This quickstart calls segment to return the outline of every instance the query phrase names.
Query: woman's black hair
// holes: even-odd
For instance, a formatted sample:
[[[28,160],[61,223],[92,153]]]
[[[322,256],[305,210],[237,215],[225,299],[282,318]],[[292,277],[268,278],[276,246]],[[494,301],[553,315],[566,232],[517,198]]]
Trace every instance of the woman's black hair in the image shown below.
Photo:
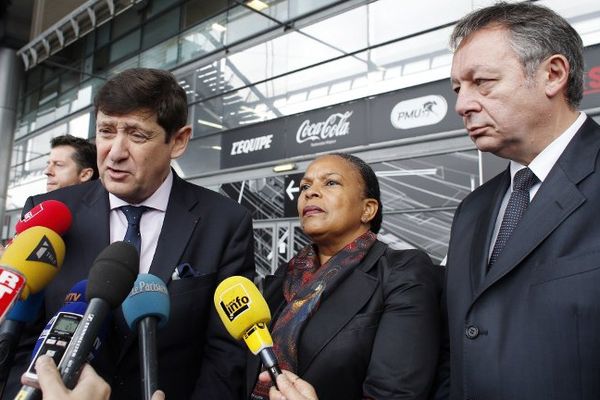
[[[379,183],[376,175],[372,168],[363,160],[353,155],[346,153],[337,152],[328,154],[329,155],[339,157],[349,162],[360,174],[364,183],[364,196],[367,198],[371,198],[377,200],[378,204],[378,209],[376,214],[370,222],[370,230],[374,233],[378,233],[381,227],[382,221],[382,208],[383,208],[381,200]]]

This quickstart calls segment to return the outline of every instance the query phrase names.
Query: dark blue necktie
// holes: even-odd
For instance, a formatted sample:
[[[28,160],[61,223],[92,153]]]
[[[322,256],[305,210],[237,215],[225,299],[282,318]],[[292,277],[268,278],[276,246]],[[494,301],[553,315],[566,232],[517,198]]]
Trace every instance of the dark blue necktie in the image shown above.
[[[511,235],[524,214],[529,204],[530,193],[529,192],[532,186],[538,182],[538,179],[532,171],[528,168],[523,168],[516,173],[513,180],[513,191],[510,196],[493,250],[488,265],[488,270],[493,265],[502,251]]]
[[[120,210],[123,212],[127,219],[128,225],[127,230],[125,236],[123,240],[135,246],[140,254],[141,244],[140,222],[142,214],[150,208],[143,206],[133,206],[129,205],[120,207]]]

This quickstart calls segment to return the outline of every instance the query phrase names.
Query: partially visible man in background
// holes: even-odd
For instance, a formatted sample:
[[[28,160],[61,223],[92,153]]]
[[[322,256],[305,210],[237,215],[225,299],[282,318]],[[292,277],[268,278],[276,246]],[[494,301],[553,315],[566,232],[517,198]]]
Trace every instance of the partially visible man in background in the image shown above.
[[[46,188],[48,192],[64,187],[85,182],[96,179],[99,177],[96,161],[96,149],[95,145],[84,139],[67,134],[55,137],[51,141],[51,149],[48,161],[44,173],[47,177],[47,181]]]

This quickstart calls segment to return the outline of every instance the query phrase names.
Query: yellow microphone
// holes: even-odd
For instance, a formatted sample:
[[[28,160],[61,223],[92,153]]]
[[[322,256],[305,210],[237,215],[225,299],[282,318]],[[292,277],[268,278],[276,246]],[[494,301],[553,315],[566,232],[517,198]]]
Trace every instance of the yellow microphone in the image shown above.
[[[273,350],[273,342],[267,326],[271,319],[269,307],[257,287],[247,278],[240,276],[232,276],[222,281],[215,290],[214,301],[217,312],[229,334],[237,340],[243,340],[254,355],[259,355],[263,364],[270,374],[272,380],[276,385],[276,377],[282,373]]]
[[[51,281],[61,268],[65,253],[65,245],[63,239],[53,230],[40,226],[34,226],[20,233],[7,248],[0,259],[0,322],[4,320],[6,315],[19,298],[26,300],[30,294],[38,293]]]

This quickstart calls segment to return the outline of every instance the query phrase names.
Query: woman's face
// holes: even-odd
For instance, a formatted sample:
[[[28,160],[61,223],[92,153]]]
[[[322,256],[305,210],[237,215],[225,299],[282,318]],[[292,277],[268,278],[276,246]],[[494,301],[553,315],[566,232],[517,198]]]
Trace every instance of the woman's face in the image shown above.
[[[312,162],[308,167],[300,183],[300,195],[297,206],[303,231],[317,244],[340,246],[340,249],[367,231],[370,226],[369,222],[374,216],[377,210],[378,204],[375,199],[366,199],[364,195],[365,191],[364,182],[358,170],[348,161],[338,156],[323,156]]]

